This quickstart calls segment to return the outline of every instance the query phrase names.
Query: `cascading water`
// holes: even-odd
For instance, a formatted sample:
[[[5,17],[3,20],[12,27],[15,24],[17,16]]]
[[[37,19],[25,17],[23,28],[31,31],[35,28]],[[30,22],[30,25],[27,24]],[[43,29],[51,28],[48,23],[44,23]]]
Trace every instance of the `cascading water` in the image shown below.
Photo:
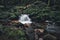
[[[23,24],[30,23],[32,23],[31,18],[30,20],[29,15],[25,14],[21,14],[23,15],[19,16],[19,22]]]
[[[50,21],[48,21],[48,24],[46,30],[49,32],[55,32],[55,23],[50,24]]]

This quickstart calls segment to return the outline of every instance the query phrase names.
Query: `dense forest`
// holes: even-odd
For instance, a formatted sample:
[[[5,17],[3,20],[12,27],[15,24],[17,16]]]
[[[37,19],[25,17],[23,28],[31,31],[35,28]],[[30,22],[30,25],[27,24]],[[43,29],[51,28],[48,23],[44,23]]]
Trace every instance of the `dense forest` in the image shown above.
[[[17,15],[18,16],[20,14],[19,9],[22,8],[24,10],[20,13],[24,12],[25,14],[26,12],[32,14],[32,15],[35,14],[33,15],[38,16],[42,15],[40,16],[47,15],[51,15],[49,16],[54,17],[54,20],[59,19],[56,21],[59,21],[60,20],[59,16],[60,17],[59,15],[60,11],[59,13],[60,9],[60,4],[59,6],[60,2],[59,4],[60,1],[58,0],[31,0],[33,1],[29,0],[0,0],[0,18],[6,18],[15,17]],[[37,3],[37,1],[38,1],[38,2]],[[40,2],[39,3],[39,1],[40,1]],[[42,13],[41,14],[41,12],[42,12]],[[36,14],[38,15],[35,15]],[[57,14],[57,15],[56,16],[56,14]],[[5,17],[2,17],[3,16]]]
[[[10,24],[12,25],[8,24],[11,23],[12,20],[18,20],[19,16],[22,14],[29,14],[31,19],[32,19],[32,21],[39,24],[41,22],[47,20],[54,22],[60,26],[60,0],[0,0],[0,39],[3,40],[27,40],[25,37],[26,35],[22,29],[16,28],[14,28],[18,25],[15,23]],[[36,25],[37,25],[37,24],[36,23]],[[14,26],[13,27],[13,25],[14,25]],[[43,26],[44,26],[44,25],[43,24]],[[5,36],[6,36],[6,37],[5,38]]]

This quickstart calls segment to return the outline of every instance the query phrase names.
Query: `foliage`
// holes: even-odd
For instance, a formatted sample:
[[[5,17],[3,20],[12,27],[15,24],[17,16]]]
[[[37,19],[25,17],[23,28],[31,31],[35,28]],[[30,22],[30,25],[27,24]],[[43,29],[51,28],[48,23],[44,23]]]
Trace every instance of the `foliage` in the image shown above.
[[[52,0],[0,0],[0,19],[4,19],[5,21],[6,19],[14,19],[14,18],[18,18],[18,16],[20,16],[22,12],[24,13],[30,14],[30,16],[32,18],[32,20],[36,21],[37,20],[37,21],[43,20],[44,18],[47,19],[45,18],[45,15],[49,15],[47,17],[49,16],[50,17],[49,20],[51,20],[56,22],[56,21],[60,21],[60,5],[59,4],[60,4],[60,0],[53,0],[53,1]],[[19,30],[19,29],[16,30],[15,29],[12,29],[9,26],[4,26],[0,24],[0,34],[1,36],[0,36],[1,40],[24,40],[27,39],[25,38],[25,34],[23,30]],[[24,9],[24,7],[26,7],[26,5],[29,5],[30,4],[31,6],[30,6]],[[19,8],[21,10],[20,8],[22,8],[24,10],[19,12]],[[53,6],[52,4],[54,4]],[[52,18],[50,19],[50,18]],[[52,6],[51,5],[52,5]],[[13,26],[12,27],[13,27]]]
[[[59,13],[57,13],[58,11],[54,11],[54,8],[52,7],[52,10],[51,7],[46,6],[49,5],[41,1],[36,1],[34,2],[33,3],[31,2],[31,4],[30,4],[31,6],[29,6],[28,8],[24,9],[25,5],[24,3],[27,3],[29,0],[28,1],[25,0],[24,3],[23,3],[24,5],[22,6],[20,5],[19,6],[14,6],[10,9],[8,11],[2,11],[0,12],[0,18],[3,18],[3,19],[9,19],[12,18],[12,19],[17,18],[23,12],[23,13],[27,13],[30,14],[30,17],[32,17],[32,19],[37,19],[38,21],[43,18],[43,16],[47,15],[51,17],[51,21],[54,16],[54,20],[56,20],[56,21],[60,20],[60,18],[59,18],[60,16],[58,16],[60,12]],[[23,10],[24,10],[19,12],[19,8],[21,8],[22,7]],[[13,2],[12,0],[11,2]],[[55,19],[58,19],[58,20]],[[23,0],[22,0],[23,1]],[[19,4],[19,3],[18,3]],[[7,5],[8,6],[8,5]],[[57,15],[56,15],[57,14]],[[39,20],[38,19],[39,19]]]
[[[27,13],[31,15],[31,18],[32,16],[34,20],[34,18],[38,20],[39,19],[43,18],[43,16],[47,15],[51,17],[55,17],[55,12],[51,10],[51,8],[46,6],[48,5],[40,1],[38,1],[38,2],[34,4],[22,12]]]
[[[7,27],[0,25],[0,30],[3,32],[1,36],[3,36],[3,38],[4,40],[8,39],[9,40],[10,39],[14,40],[12,39],[21,40],[25,40],[26,38],[25,39],[25,34],[22,30],[18,29],[17,30],[9,28],[10,27]],[[4,38],[5,36],[5,39]]]

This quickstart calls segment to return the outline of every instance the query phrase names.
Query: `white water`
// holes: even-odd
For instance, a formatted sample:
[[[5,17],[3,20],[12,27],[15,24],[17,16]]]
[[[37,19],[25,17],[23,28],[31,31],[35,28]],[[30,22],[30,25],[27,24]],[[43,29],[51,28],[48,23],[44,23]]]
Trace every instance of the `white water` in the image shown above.
[[[50,24],[49,21],[46,29],[48,32],[55,32],[55,23]]]
[[[19,16],[19,22],[23,24],[30,23],[32,23],[31,18],[30,20],[29,15],[25,14],[21,14],[23,15]]]

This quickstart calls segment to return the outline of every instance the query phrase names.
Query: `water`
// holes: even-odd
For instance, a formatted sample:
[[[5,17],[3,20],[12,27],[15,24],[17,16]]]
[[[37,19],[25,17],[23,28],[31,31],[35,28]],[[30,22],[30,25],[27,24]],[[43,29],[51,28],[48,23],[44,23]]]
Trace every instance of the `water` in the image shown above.
[[[30,20],[29,15],[25,14],[21,14],[23,15],[19,16],[19,22],[23,24],[30,23],[32,23],[31,18]]]
[[[57,32],[55,31],[56,27],[55,29],[55,24],[53,22],[52,24],[48,23],[46,30],[49,32]]]

